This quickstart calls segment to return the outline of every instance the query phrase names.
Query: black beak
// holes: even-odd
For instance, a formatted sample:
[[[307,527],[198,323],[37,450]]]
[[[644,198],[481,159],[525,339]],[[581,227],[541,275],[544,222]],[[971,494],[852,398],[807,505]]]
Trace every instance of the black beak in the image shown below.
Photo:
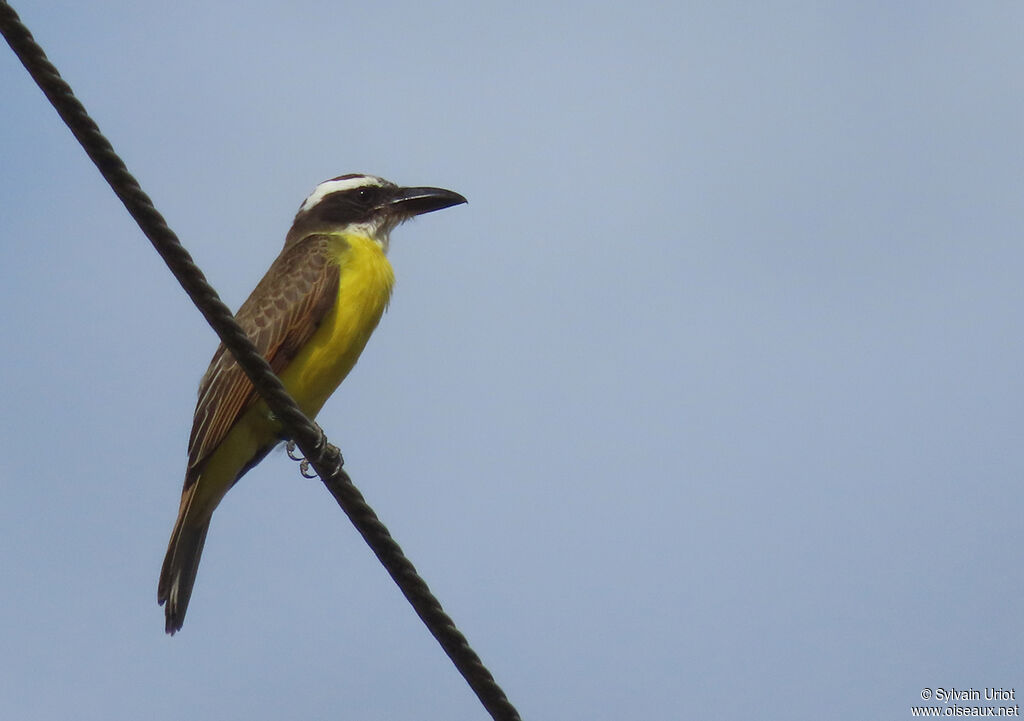
[[[414,216],[436,211],[467,202],[466,198],[455,192],[445,189],[429,187],[397,188],[387,205],[391,210],[407,217]]]

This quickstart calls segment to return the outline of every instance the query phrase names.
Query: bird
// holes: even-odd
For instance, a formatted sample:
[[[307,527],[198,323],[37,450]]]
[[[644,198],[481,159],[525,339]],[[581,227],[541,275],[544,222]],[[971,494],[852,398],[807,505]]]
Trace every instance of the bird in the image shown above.
[[[306,415],[313,418],[352,369],[389,303],[394,280],[393,269],[387,257],[391,230],[407,219],[467,202],[465,197],[453,191],[432,187],[403,187],[373,175],[351,173],[319,183],[300,206],[278,257],[234,316]],[[188,446],[188,459],[178,514],[169,541],[158,584],[158,603],[165,608],[165,631],[171,636],[182,628],[213,512],[230,488],[283,439],[281,427],[224,344],[219,345],[201,381]]]

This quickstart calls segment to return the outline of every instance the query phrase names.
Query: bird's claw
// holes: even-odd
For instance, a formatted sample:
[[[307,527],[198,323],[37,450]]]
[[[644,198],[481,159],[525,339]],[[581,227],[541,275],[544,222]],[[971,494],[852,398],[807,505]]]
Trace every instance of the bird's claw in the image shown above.
[[[300,474],[307,479],[314,479],[318,477],[317,473],[310,470],[311,466],[309,461],[304,457],[296,452],[296,444],[292,439],[286,442],[286,452],[289,458],[299,463]]]

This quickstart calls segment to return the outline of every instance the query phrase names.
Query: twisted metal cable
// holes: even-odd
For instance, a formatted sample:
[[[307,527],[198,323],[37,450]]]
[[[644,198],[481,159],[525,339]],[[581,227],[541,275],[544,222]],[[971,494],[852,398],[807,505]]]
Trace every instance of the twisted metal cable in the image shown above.
[[[338,503],[494,719],[504,721],[519,721],[520,715],[423,580],[343,469],[340,450],[329,443],[319,426],[305,416],[223,302],[107,140],[6,0],[0,0],[0,32],[38,85],[204,317],[224,343],[282,425],[286,437],[293,439]]]

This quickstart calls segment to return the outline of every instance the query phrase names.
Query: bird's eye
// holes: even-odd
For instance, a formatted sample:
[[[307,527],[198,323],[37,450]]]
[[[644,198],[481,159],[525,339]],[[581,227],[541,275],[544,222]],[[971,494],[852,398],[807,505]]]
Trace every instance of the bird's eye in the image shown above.
[[[369,201],[372,197],[372,193],[371,189],[367,188],[359,188],[356,193],[357,200],[364,203]]]

